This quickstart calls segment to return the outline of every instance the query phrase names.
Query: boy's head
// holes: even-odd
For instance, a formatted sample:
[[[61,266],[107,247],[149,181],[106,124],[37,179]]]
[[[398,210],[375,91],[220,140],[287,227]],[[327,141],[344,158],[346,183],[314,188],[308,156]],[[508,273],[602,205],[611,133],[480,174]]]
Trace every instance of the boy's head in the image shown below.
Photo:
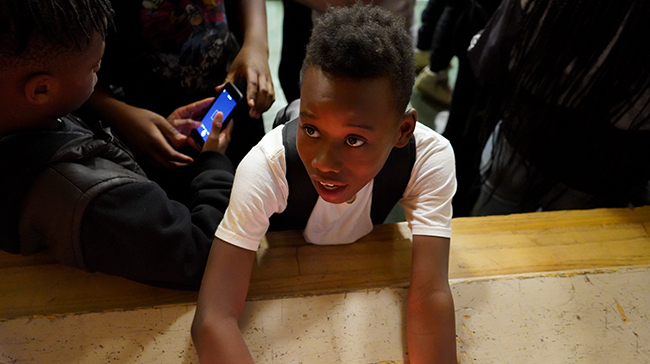
[[[331,203],[341,203],[352,200],[357,192],[373,179],[382,168],[393,147],[403,147],[411,136],[416,124],[415,110],[406,111],[413,85],[414,69],[412,42],[400,19],[388,11],[376,6],[358,4],[351,7],[331,8],[322,16],[314,27],[303,66],[302,77],[299,129],[297,136],[297,149],[314,186],[322,198]]]
[[[318,20],[314,26],[302,68],[302,77],[309,67],[316,67],[331,77],[357,79],[386,78],[390,81],[394,106],[402,113],[409,103],[414,81],[414,54],[411,36],[405,31],[402,18],[391,12],[378,6],[357,4],[353,6],[331,8]]]
[[[0,3],[0,99],[4,116],[0,120],[0,131],[6,131],[23,127],[30,128],[43,126],[45,122],[61,117],[79,107],[90,95],[96,82],[96,75],[103,52],[103,41],[114,12],[108,0],[5,0]]]

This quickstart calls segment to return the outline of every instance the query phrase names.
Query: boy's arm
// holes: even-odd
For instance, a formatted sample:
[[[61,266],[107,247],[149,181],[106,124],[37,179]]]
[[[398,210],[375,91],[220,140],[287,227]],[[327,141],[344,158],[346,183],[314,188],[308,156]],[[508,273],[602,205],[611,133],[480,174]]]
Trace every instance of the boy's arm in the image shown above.
[[[193,162],[192,158],[175,150],[186,142],[187,137],[179,132],[170,124],[166,118],[152,111],[127,104],[113,97],[102,84],[98,83],[93,93],[84,106],[96,113],[109,125],[120,132],[121,136],[129,147],[155,165],[166,168],[176,168],[186,166]]]
[[[203,152],[196,159],[195,163],[188,169],[187,176],[193,178],[187,192],[190,199],[188,205],[170,199],[160,186],[144,178],[110,188],[104,187],[101,193],[94,188],[92,193],[100,193],[86,206],[81,223],[80,242],[84,261],[90,270],[123,277],[146,284],[177,289],[198,289],[210,251],[215,232],[229,203],[229,197],[233,186],[234,168],[226,156],[217,152]],[[108,164],[101,162],[98,167],[81,171],[87,174],[96,173],[103,177],[110,169],[102,168]],[[68,188],[71,181],[55,190],[62,198],[79,189]],[[110,181],[119,181],[120,176],[128,177],[127,170],[123,171]],[[52,194],[53,186],[49,183],[43,193]]]
[[[444,363],[449,364],[457,362],[456,353],[455,314],[453,300],[448,281],[448,263],[450,239],[430,236],[413,235],[412,267],[409,293],[407,305],[407,340],[410,363],[414,364],[429,363]]]
[[[264,111],[268,110],[275,100],[275,94],[268,59],[269,54],[266,12],[266,4],[264,0],[238,0],[239,8],[239,14],[241,18],[244,30],[244,40],[240,50],[230,67],[224,83],[229,81],[235,83],[240,78],[244,77],[247,81],[247,86],[244,92],[248,104],[251,108],[250,117],[259,118]]]
[[[243,309],[248,290],[252,270],[257,252],[237,247],[215,237],[199,292],[197,307],[191,330],[193,341],[202,364],[219,363],[254,363],[241,333],[238,324],[239,317]]]

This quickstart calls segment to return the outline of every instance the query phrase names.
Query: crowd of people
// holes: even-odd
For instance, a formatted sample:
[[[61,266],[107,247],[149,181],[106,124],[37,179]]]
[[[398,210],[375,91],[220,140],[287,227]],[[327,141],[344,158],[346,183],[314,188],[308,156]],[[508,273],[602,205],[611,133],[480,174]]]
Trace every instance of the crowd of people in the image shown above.
[[[504,214],[547,210],[637,206],[650,203],[650,56],[637,41],[650,33],[650,5],[643,1],[487,0],[469,2],[429,0],[418,32],[413,32],[413,0],[363,3],[285,0],[283,65],[280,73],[289,105],[279,113],[273,129],[266,134],[261,116],[274,103],[276,91],[270,74],[265,0],[156,0],[137,2],[102,0],[8,0],[0,3],[0,184],[1,250],[26,255],[46,250],[66,265],[92,272],[98,271],[165,288],[200,289],[192,336],[202,362],[253,363],[237,325],[260,241],[268,230],[301,229],[306,242],[325,245],[351,243],[366,235],[400,203],[413,234],[413,265],[406,319],[410,363],[456,363],[454,307],[447,276],[452,217]],[[417,111],[410,107],[418,52],[427,55],[419,78],[432,78],[436,89],[430,96],[449,107],[448,125],[442,135],[418,122]],[[222,130],[223,113],[216,113],[208,140],[200,148],[189,135],[228,81],[240,87],[244,97],[230,124]],[[458,77],[452,90],[445,75],[453,55],[459,59]]]

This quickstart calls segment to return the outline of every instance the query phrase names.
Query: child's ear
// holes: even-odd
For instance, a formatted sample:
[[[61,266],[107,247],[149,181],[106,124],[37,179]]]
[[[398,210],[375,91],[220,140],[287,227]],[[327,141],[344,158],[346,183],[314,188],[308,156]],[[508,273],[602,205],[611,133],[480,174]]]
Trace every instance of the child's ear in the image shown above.
[[[25,85],[25,95],[28,101],[33,104],[42,105],[48,102],[52,96],[53,90],[53,80],[51,76],[43,73],[39,73],[30,77],[27,81]]]
[[[399,137],[396,143],[395,142],[395,147],[400,148],[406,146],[406,145],[413,134],[417,121],[417,113],[415,109],[412,108],[405,112],[400,122],[399,129]]]

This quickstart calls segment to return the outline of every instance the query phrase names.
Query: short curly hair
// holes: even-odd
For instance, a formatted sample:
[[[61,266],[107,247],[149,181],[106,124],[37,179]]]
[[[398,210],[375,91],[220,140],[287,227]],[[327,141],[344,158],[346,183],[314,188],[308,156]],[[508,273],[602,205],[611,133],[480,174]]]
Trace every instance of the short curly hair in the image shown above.
[[[10,65],[14,66],[18,58],[22,57],[22,62],[32,58],[43,58],[43,54],[48,52],[53,55],[63,50],[81,50],[90,44],[93,32],[99,32],[103,38],[112,26],[113,10],[109,0],[3,0],[0,4],[0,68]]]
[[[394,104],[403,112],[409,103],[414,81],[414,55],[411,36],[406,31],[402,18],[387,10],[375,5],[365,5],[359,2],[349,7],[330,7],[315,23],[301,71],[301,79],[308,67],[314,66],[319,68],[328,75],[356,79],[379,78],[386,77],[394,89]]]

